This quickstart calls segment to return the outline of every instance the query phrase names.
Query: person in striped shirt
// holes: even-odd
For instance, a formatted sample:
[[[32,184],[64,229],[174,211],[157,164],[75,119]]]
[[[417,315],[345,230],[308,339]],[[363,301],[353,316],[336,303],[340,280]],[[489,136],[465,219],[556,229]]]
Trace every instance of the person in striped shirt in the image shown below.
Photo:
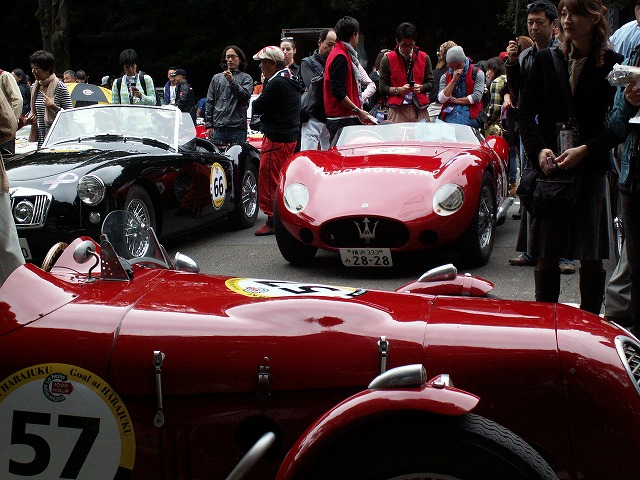
[[[73,108],[69,92],[65,84],[54,75],[55,59],[51,53],[43,50],[38,50],[31,55],[29,59],[35,80],[32,86],[31,95],[31,107],[29,116],[25,122],[32,124],[30,141],[37,141],[40,148],[57,113],[63,109]]]

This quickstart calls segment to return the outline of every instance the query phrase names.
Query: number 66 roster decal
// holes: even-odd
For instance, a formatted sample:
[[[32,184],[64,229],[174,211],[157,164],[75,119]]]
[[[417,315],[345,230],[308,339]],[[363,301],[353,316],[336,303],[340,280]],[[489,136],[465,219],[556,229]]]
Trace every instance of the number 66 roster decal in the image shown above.
[[[122,400],[105,381],[93,373],[76,366],[64,364],[43,364],[25,368],[4,379],[0,384],[0,479],[94,479],[117,480],[130,478],[135,460],[135,439],[132,421]]]

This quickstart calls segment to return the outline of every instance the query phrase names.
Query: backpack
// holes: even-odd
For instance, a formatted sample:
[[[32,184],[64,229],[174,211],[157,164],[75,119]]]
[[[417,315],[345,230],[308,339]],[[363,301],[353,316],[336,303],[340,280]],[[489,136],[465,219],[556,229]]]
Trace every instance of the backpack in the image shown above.
[[[145,77],[145,73],[142,71],[138,71],[138,75],[141,80],[140,85],[145,96],[147,95],[146,82]],[[120,103],[121,99],[120,94],[122,82],[122,77],[120,77],[116,80],[116,84],[117,88],[116,90],[118,94],[118,103]]]
[[[313,65],[314,71],[318,71],[322,72],[312,78],[307,92],[303,95],[301,107],[303,112],[307,115],[321,122],[326,122],[326,118],[323,93],[324,77],[324,68],[319,62],[312,57],[308,57],[308,59]]]

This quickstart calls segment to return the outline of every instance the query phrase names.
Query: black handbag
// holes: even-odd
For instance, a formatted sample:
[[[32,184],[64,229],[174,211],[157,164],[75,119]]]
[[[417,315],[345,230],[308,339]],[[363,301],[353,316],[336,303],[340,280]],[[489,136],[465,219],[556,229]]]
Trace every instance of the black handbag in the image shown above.
[[[575,175],[571,172],[556,172],[548,177],[534,169],[525,167],[517,191],[521,203],[531,216],[538,218],[547,218],[571,214],[577,205],[576,196],[576,186]]]

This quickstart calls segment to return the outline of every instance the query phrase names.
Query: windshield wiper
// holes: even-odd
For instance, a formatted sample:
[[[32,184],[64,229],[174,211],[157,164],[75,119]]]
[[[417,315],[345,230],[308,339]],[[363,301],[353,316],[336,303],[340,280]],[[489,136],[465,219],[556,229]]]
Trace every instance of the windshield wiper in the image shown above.
[[[125,137],[125,141],[131,140],[138,141],[142,142],[143,144],[163,148],[174,151],[172,145],[157,139],[149,137]]]
[[[86,140],[100,140],[104,141],[115,140],[120,140],[124,139],[124,135],[108,133],[106,134],[100,134],[96,135],[82,136],[78,138],[78,142],[80,142]]]

